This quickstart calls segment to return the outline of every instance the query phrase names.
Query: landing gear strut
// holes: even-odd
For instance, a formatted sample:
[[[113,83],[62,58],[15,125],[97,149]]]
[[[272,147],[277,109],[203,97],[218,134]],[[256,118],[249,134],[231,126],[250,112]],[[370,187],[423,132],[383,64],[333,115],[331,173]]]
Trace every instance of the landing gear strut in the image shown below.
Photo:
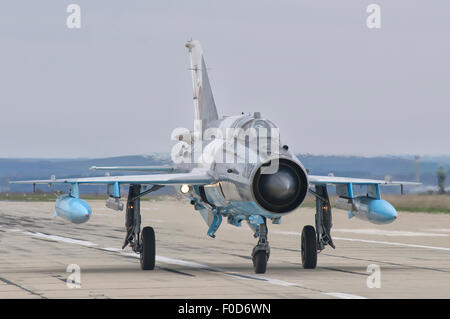
[[[259,238],[257,245],[254,248],[252,252],[252,259],[255,273],[262,274],[266,272],[267,264],[270,254],[270,247],[267,238],[268,230],[266,220],[267,219],[263,218],[264,222],[258,226],[258,230],[257,235]]]
[[[129,245],[135,253],[140,254],[140,262],[142,270],[153,270],[155,266],[155,258],[156,254],[155,243],[155,233],[153,227],[144,227],[141,234],[141,230],[140,197],[157,189],[161,188],[161,186],[156,185],[152,188],[146,191],[141,193],[141,185],[133,185],[129,188],[126,211],[125,224],[127,232],[122,249]]]
[[[317,249],[320,251],[324,249],[326,245],[330,245],[334,250],[335,246],[331,237],[332,220],[331,207],[326,185],[316,185],[313,193],[316,197],[316,213],[315,218],[317,234]]]
[[[140,205],[140,199],[138,196],[140,193],[141,185],[130,185],[129,189],[126,209],[125,224],[127,232],[124,243],[121,249],[124,249],[129,244],[133,251],[139,253],[141,244],[140,241],[140,228],[141,224]]]

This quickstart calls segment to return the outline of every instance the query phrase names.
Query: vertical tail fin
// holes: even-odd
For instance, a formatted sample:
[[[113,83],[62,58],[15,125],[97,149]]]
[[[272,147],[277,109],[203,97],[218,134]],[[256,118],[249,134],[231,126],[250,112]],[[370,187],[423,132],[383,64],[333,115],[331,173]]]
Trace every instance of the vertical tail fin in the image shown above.
[[[190,58],[190,68],[192,75],[194,104],[195,112],[195,120],[203,120],[207,122],[216,120],[218,119],[218,115],[208,76],[205,62],[203,56],[203,52],[199,41],[193,40],[186,42],[186,48],[189,48]]]

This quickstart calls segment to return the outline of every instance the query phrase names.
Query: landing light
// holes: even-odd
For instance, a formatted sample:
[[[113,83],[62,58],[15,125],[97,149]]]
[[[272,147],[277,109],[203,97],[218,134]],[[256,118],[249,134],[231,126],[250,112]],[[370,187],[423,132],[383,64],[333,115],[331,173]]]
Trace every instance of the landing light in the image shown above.
[[[181,193],[185,194],[189,192],[190,190],[190,186],[186,184],[182,184],[180,188]]]

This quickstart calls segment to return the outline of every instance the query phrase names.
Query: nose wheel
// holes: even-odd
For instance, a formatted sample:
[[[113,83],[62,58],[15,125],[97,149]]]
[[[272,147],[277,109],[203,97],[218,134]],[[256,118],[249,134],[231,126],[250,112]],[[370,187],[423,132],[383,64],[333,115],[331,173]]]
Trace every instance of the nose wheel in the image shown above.
[[[265,251],[259,251],[255,253],[252,259],[253,260],[253,264],[254,270],[256,274],[262,274],[266,272],[267,265],[268,255]]]
[[[303,268],[308,269],[312,269],[316,268],[317,262],[317,250],[316,233],[314,227],[310,225],[306,225],[308,226],[304,226],[301,237],[301,250],[302,264]]]
[[[262,274],[266,272],[267,264],[270,254],[270,247],[267,238],[267,234],[268,232],[267,227],[266,220],[264,217],[264,223],[260,224],[257,231],[259,238],[257,245],[254,248],[252,252],[252,258],[254,270],[256,274]]]

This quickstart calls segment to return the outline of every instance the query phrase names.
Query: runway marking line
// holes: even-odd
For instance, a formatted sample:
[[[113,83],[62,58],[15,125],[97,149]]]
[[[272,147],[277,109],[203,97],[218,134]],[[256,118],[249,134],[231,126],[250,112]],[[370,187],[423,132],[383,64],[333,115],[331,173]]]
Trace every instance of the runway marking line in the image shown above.
[[[64,237],[54,235],[50,235],[37,232],[33,232],[23,231],[24,234],[29,235],[34,237],[43,238],[51,240],[63,242],[85,246],[97,246],[97,244],[87,241],[80,240]]]
[[[329,293],[323,293],[326,295],[332,296],[343,299],[368,299],[366,298],[361,296],[350,294],[336,292],[333,292]]]
[[[386,236],[401,237],[449,237],[449,234],[422,232],[402,231],[390,230],[374,229],[368,228],[370,229],[333,229],[333,232],[339,232],[359,234],[376,235]]]
[[[407,247],[420,248],[437,250],[450,251],[450,248],[442,247],[431,246],[414,244],[409,244],[392,242],[382,241],[367,240],[359,239],[348,238],[338,237],[333,237],[333,239],[341,240],[346,241],[352,241],[368,243],[385,244],[385,245],[400,246]]]
[[[394,242],[382,241],[370,240],[358,239],[341,237],[337,237],[333,236],[333,240],[337,240],[350,241],[358,242],[371,243],[388,245],[399,246],[407,247],[420,248],[437,250],[450,251],[450,248],[446,247],[431,246],[414,244],[410,244]],[[292,235],[299,236],[299,233],[295,232],[285,231],[272,231],[272,233],[280,234],[285,235]]]

